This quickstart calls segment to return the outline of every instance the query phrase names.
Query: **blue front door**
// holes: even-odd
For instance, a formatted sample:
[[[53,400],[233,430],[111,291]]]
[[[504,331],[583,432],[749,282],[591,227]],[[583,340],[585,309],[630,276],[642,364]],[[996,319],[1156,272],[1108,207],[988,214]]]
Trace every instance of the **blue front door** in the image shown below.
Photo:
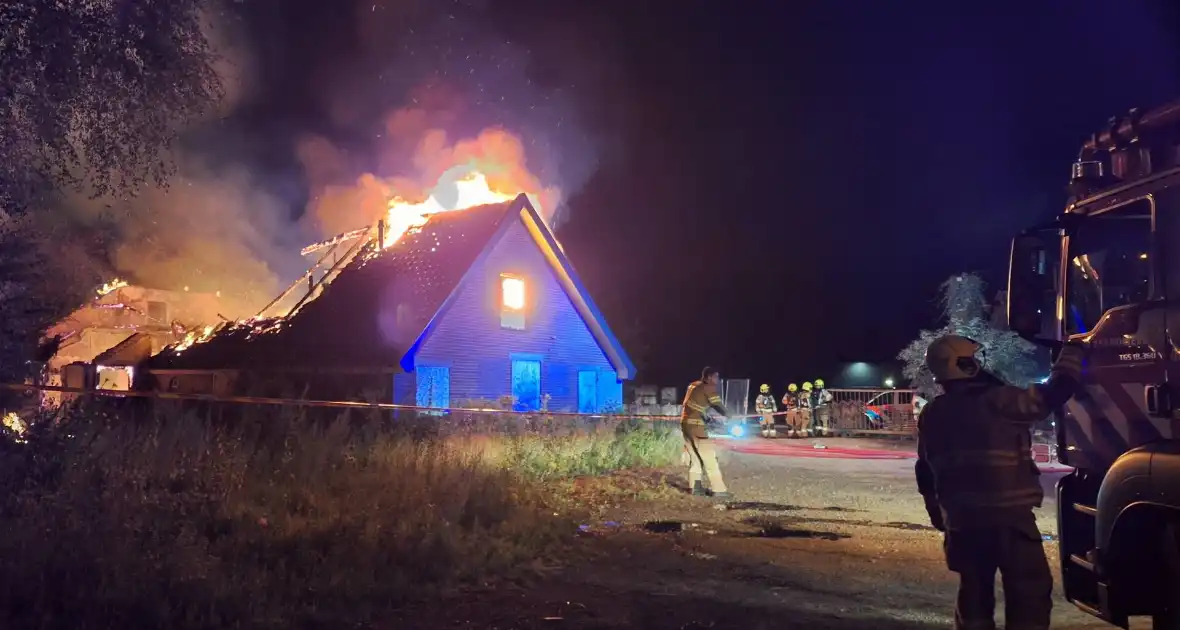
[[[578,413],[597,413],[599,409],[598,400],[598,374],[596,370],[585,371],[578,371]]]
[[[618,380],[617,373],[612,370],[600,370],[597,375],[597,412],[602,413],[621,413],[623,409],[623,393],[622,382]]]
[[[535,411],[540,409],[541,404],[541,362],[537,360],[512,360],[512,394],[514,398],[514,411]]]
[[[419,365],[416,370],[417,382],[416,403],[417,407],[442,408],[449,408],[450,404],[449,381],[449,371],[448,367],[424,366]]]

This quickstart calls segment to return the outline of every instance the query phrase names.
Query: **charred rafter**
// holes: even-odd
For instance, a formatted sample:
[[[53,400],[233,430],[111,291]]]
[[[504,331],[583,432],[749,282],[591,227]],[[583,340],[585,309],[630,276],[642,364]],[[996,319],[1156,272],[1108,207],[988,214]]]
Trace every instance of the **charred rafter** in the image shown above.
[[[335,246],[341,243],[352,240],[365,237],[372,229],[371,227],[366,227],[343,233],[329,239],[304,247],[301,251],[301,255],[307,255],[326,248]]]

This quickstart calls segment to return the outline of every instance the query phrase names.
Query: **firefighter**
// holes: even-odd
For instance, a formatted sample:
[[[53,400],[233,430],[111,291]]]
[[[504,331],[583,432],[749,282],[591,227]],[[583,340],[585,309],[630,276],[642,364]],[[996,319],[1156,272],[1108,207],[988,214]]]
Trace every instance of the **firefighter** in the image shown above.
[[[777,411],[777,406],[775,400],[770,392],[770,386],[767,384],[761,384],[759,392],[760,392],[755,401],[755,407],[756,413],[760,414],[761,435],[765,438],[772,438],[776,437],[776,433],[774,415]]]
[[[826,436],[831,433],[831,405],[833,398],[831,392],[826,389],[824,381],[821,379],[814,380],[815,393],[814,397],[815,403],[816,434]]]
[[[994,629],[995,573],[1000,571],[1006,602],[1006,627],[1012,630],[1046,630],[1050,627],[1053,581],[1033,511],[1044,500],[1038,470],[1031,456],[1030,427],[1068,400],[1081,387],[1081,350],[1067,344],[1062,350],[1046,383],[1023,389],[1008,385],[982,368],[979,343],[964,337],[949,334],[934,341],[926,351],[925,362],[945,392],[925,405],[918,422],[919,450],[915,476],[933,526],[945,533],[944,548],[948,568],[961,577],[955,610],[955,629]]]
[[[708,436],[707,427],[708,423],[707,414],[710,408],[725,416],[729,415],[717,390],[720,379],[719,371],[713,368],[707,367],[702,370],[701,379],[689,385],[683,402],[681,424],[686,447],[689,454],[689,482],[694,495],[707,495],[702,479],[702,471],[708,479],[712,496],[716,498],[728,498],[732,496],[727,490],[718,463],[714,446]]]
[[[787,426],[787,438],[793,438],[797,437],[798,416],[799,397],[797,384],[792,383],[787,386],[787,393],[783,396],[782,401],[785,414],[785,419]]]
[[[806,382],[801,385],[802,391],[799,397],[800,421],[800,433],[799,437],[808,437],[812,434],[814,427],[814,401],[813,384],[810,382]]]

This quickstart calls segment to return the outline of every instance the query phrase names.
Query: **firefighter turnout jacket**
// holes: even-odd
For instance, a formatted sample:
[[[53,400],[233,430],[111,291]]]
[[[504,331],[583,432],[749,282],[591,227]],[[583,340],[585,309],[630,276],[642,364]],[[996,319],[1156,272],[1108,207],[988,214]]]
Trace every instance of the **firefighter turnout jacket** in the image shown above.
[[[777,406],[773,396],[769,394],[760,394],[755,400],[755,410],[757,414],[769,414],[777,412]]]
[[[984,371],[974,378],[952,380],[942,383],[945,393],[931,401],[923,408],[918,421],[919,442],[916,472],[919,490],[926,502],[931,518],[940,529],[973,528],[1004,525],[1019,521],[1044,500],[1038,469],[1031,455],[1031,425],[1043,419],[1069,399],[1080,385],[1080,356],[1063,352],[1046,384],[1023,389],[1008,385]]]
[[[824,407],[832,404],[834,397],[832,393],[827,388],[821,388],[816,391],[815,404],[816,407]]]
[[[702,381],[695,381],[688,386],[683,404],[681,422],[683,432],[695,439],[702,439],[707,438],[707,411],[711,408],[723,415],[728,415],[720,395],[715,387]]]

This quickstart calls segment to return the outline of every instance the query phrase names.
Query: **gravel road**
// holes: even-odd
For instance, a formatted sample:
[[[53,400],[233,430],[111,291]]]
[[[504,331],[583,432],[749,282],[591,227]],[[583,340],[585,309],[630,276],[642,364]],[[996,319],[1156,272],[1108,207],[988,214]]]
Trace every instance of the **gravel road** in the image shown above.
[[[663,493],[660,499],[625,503],[609,509],[589,524],[565,566],[553,569],[544,580],[457,596],[441,611],[419,610],[398,621],[398,627],[537,628],[613,629],[620,628],[729,628],[749,630],[777,628],[913,630],[948,627],[956,582],[943,564],[940,534],[928,526],[925,511],[913,485],[912,460],[798,458],[723,452],[722,465],[736,500],[723,505],[686,495],[681,471],[672,471],[664,481],[682,490]],[[1053,628],[1076,630],[1109,628],[1060,599],[1055,606]],[[1052,493],[1039,517],[1043,533],[1054,537]],[[1045,542],[1052,564],[1057,562],[1055,542]],[[1044,475],[1049,490],[1058,475]],[[1150,628],[1146,621],[1132,625],[1135,630]]]

